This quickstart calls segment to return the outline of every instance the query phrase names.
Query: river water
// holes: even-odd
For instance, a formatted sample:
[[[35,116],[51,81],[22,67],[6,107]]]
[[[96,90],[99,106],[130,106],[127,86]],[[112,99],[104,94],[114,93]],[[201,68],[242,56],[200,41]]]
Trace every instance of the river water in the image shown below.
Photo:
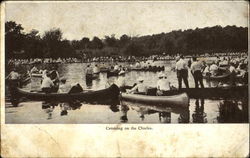
[[[188,108],[159,107],[142,105],[126,102],[124,102],[120,105],[115,106],[103,105],[95,105],[79,103],[75,103],[72,105],[68,103],[51,103],[48,105],[44,102],[36,102],[32,101],[24,102],[20,102],[17,107],[13,107],[10,102],[6,101],[5,115],[6,123],[69,123],[71,124],[82,123],[86,124],[91,123],[243,123],[248,122],[248,98],[243,99],[220,100],[200,99],[190,99],[190,104]],[[106,88],[117,80],[118,77],[113,77],[107,78],[107,73],[100,73],[98,79],[93,80],[92,84],[86,86],[85,75],[86,63],[73,63],[69,64],[60,64],[58,70],[60,77],[64,76],[70,84],[79,83],[83,88],[96,90]],[[155,87],[157,80],[157,73],[153,72],[140,72],[132,71],[126,73],[125,77],[128,85],[133,85],[139,77],[144,77],[145,81],[144,82],[149,86]],[[174,61],[158,61],[157,66],[165,66],[165,72],[172,85],[178,88],[178,82],[176,76],[176,72],[171,71],[171,69],[175,63]],[[41,82],[39,78],[32,78],[30,84],[26,85],[25,89],[30,90],[38,90]],[[205,87],[212,86],[216,86],[219,82],[209,82],[204,80]],[[189,74],[189,86],[194,87],[193,75]],[[30,64],[24,68],[26,69],[30,69]],[[129,63],[118,63],[124,65]],[[108,65],[111,63],[104,63]]]

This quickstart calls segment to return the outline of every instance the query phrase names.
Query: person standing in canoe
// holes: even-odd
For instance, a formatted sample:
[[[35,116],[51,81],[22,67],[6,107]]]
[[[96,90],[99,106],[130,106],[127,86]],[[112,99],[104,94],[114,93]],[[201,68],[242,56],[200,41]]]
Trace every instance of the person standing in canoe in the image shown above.
[[[200,84],[200,87],[203,88],[204,88],[203,80],[202,71],[202,65],[199,61],[198,62],[196,57],[193,57],[193,63],[191,65],[191,72],[193,76],[195,84],[195,88],[199,88],[199,84]]]
[[[138,84],[134,86],[131,90],[127,91],[130,93],[143,94],[147,94],[147,89],[148,89],[145,83],[144,82],[143,84],[144,80],[142,77],[139,77],[137,81],[138,81]]]
[[[184,58],[182,54],[180,57],[177,57],[177,61],[176,66],[177,74],[179,89],[183,88],[182,87],[182,80],[183,80],[186,87],[187,88],[189,88],[188,77],[188,68],[187,64],[184,60]]]
[[[169,80],[167,79],[167,75],[166,75],[162,73],[160,73],[158,77],[159,79],[157,83],[157,95],[159,96],[164,95],[172,88],[170,88],[171,86]]]
[[[41,86],[41,90],[46,93],[51,93],[53,90],[54,84],[50,77],[51,77],[51,75],[48,71],[45,77],[42,82]]]

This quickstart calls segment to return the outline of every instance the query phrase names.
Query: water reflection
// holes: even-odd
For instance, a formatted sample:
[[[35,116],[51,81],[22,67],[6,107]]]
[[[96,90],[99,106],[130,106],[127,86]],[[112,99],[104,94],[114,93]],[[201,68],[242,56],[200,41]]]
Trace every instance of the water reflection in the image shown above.
[[[193,123],[207,123],[207,121],[206,116],[207,116],[205,112],[204,111],[204,99],[196,99],[195,104],[195,110],[193,114],[192,113]]]
[[[219,110],[219,115],[218,118],[217,116],[218,122],[223,123],[244,123],[248,122],[248,100],[246,99],[242,100],[224,100],[220,102],[218,106]]]

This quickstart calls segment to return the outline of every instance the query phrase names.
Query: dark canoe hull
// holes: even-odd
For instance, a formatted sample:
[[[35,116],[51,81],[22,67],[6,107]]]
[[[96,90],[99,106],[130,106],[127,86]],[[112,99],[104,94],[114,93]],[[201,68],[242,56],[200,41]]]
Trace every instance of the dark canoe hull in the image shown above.
[[[97,103],[101,104],[112,103],[118,100],[119,98],[119,88],[115,85],[114,84],[109,87],[110,88],[94,91],[90,91],[72,94],[64,93],[51,93],[47,94],[40,92],[31,92],[25,91],[19,88],[17,88],[17,93],[16,93],[18,97],[24,97],[30,100],[39,101],[66,101],[64,102],[69,101],[78,100],[83,102],[92,103]]]
[[[154,96],[144,95],[132,94],[122,93],[121,96],[121,100],[128,101],[136,103],[142,103],[155,105],[164,106],[162,105],[171,106],[175,106],[188,107],[189,105],[189,99],[186,93],[176,94],[178,95],[166,96]]]
[[[173,90],[165,92],[164,96],[165,95],[174,95],[182,93],[188,93],[186,94],[190,97],[188,98],[205,98],[209,99],[232,98],[248,98],[248,85],[242,85],[244,86],[228,87],[220,87],[202,88],[184,88],[180,90]],[[157,88],[151,88],[149,89],[148,90],[148,94],[151,95],[156,95]],[[129,89],[133,86],[127,86],[123,88],[125,89]]]
[[[220,81],[221,80],[225,80],[229,79],[230,75],[230,72],[227,72],[222,75],[216,76],[209,76],[203,75],[203,78],[209,80],[216,80]]]
[[[164,71],[165,69],[165,67],[163,66],[153,66],[155,67],[143,68],[132,68],[129,70],[134,71],[153,71],[151,72]]]
[[[239,86],[237,87],[225,87],[207,88],[190,88],[188,89],[184,88],[180,90],[172,90],[165,93],[167,95],[173,95],[181,93],[187,93],[190,98],[206,98],[211,99],[236,98],[248,98],[248,86]],[[156,94],[156,88],[151,88],[153,89],[149,89],[149,93],[154,94]]]
[[[118,76],[119,72],[120,71],[107,71],[107,77]]]

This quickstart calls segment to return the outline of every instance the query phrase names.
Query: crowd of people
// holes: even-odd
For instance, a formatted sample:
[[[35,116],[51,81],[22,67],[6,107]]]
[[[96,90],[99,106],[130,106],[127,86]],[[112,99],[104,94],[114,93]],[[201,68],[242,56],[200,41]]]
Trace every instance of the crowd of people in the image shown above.
[[[203,76],[217,76],[221,75],[226,72],[230,73],[230,85],[235,86],[237,77],[244,78],[244,84],[247,84],[248,71],[247,73],[248,56],[246,55],[238,56],[233,58],[231,57],[218,57],[213,61],[211,63],[203,61],[201,57],[194,57],[187,59],[182,55],[176,57],[176,61],[175,68],[176,73],[178,82],[178,89],[182,89],[182,82],[184,82],[185,87],[189,89],[189,84],[188,79],[190,70],[194,80],[195,88],[204,88],[203,80]],[[40,70],[34,65],[29,73],[39,73],[42,75],[41,90],[46,93],[57,92],[68,92],[73,88],[68,84],[66,77],[60,78],[57,70],[57,66],[52,66],[52,68],[48,69],[45,68]],[[157,89],[157,95],[161,95],[165,94],[169,91],[174,88],[169,79],[167,74],[163,71],[158,74]],[[109,70],[118,71],[118,78],[116,84],[121,88],[126,86],[126,80],[125,75],[127,66],[122,66],[115,62],[112,66],[108,68]],[[104,63],[100,64],[88,64],[85,70],[86,80],[88,76],[98,75],[101,71],[102,68],[105,68],[105,64]],[[146,94],[148,86],[144,83],[144,79],[140,76],[137,81],[136,85],[126,92],[131,93],[135,93]],[[17,86],[18,81],[20,77],[15,67],[6,78],[9,79],[11,84]],[[146,61],[142,60],[143,61],[138,61],[132,66],[140,67],[155,66],[155,60],[150,60]],[[80,86],[78,83],[78,89]]]

